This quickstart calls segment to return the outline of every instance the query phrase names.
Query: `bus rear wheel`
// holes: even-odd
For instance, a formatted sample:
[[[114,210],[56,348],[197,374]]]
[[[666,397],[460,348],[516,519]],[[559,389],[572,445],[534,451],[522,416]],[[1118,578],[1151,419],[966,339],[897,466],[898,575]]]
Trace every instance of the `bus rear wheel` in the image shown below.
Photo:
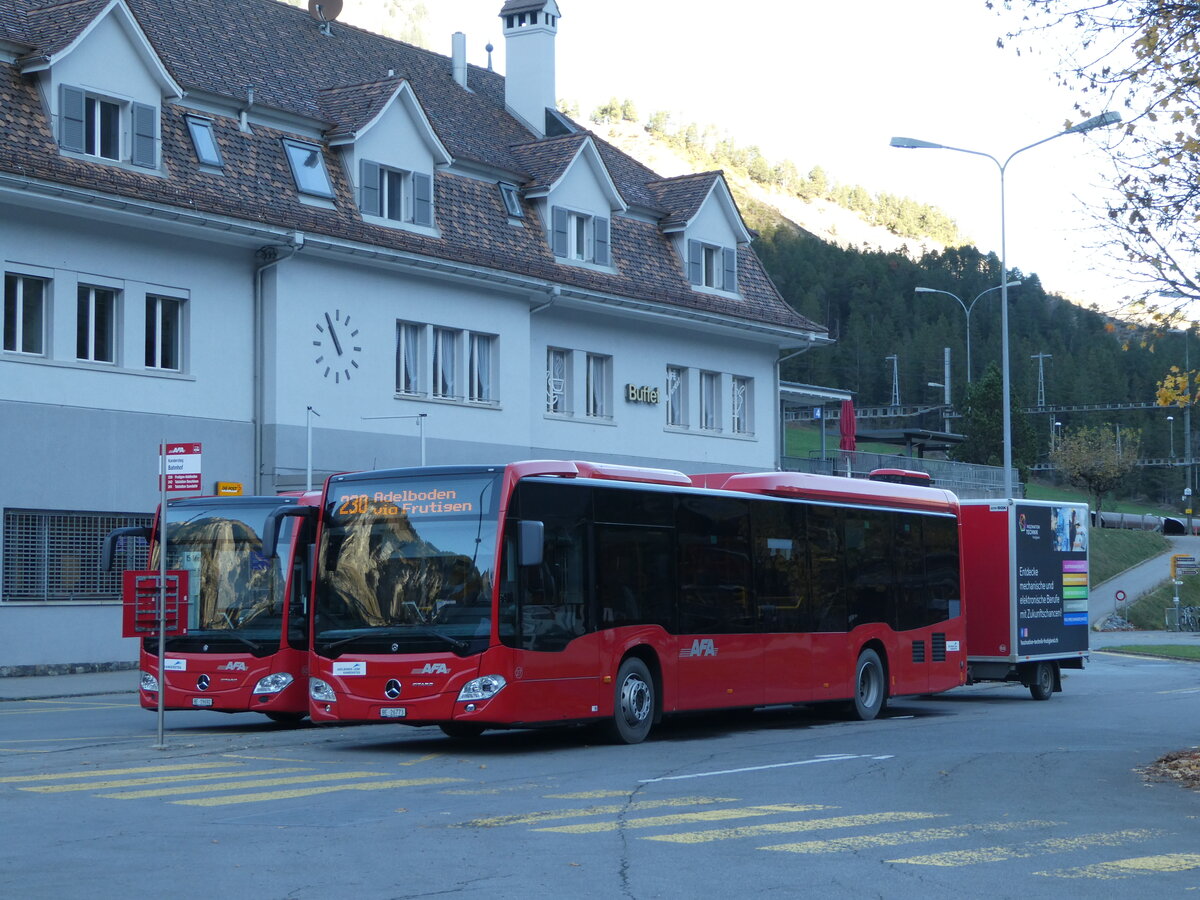
[[[630,744],[640,743],[648,736],[653,723],[656,705],[654,683],[646,664],[635,656],[622,661],[616,681],[613,717],[608,729],[609,735],[614,742]]]
[[[856,664],[855,677],[854,713],[858,719],[865,721],[873,720],[883,710],[887,699],[885,671],[879,656],[874,650],[864,649],[860,655]]]

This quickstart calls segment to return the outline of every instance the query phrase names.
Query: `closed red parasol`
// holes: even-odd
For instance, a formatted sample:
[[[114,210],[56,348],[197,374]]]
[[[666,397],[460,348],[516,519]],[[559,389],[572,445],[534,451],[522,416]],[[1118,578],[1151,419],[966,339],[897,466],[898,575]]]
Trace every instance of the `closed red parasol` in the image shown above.
[[[841,438],[839,446],[840,450],[854,451],[856,447],[856,425],[853,401],[844,399],[841,404],[839,426]]]

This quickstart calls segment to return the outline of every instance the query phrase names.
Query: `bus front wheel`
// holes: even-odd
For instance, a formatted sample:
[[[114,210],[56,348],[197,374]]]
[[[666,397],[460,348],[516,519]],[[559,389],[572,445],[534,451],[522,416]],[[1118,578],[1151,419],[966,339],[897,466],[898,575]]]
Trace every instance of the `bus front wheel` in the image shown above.
[[[884,667],[877,653],[870,649],[864,649],[858,658],[855,677],[854,712],[858,719],[865,721],[873,720],[884,708],[886,701],[886,680]]]
[[[642,742],[648,735],[653,723],[656,703],[654,683],[646,664],[635,656],[623,661],[617,674],[613,717],[609,727],[610,737],[617,743],[633,744]]]

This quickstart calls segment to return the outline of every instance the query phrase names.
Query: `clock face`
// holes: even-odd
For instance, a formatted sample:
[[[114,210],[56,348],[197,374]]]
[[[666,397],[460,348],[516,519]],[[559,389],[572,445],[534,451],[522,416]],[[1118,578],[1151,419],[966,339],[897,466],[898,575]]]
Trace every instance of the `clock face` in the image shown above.
[[[332,379],[335,383],[348,382],[359,367],[358,357],[363,349],[357,342],[359,330],[351,325],[350,316],[338,309],[324,313],[315,325],[317,336],[312,340],[317,352],[315,362],[325,378]]]

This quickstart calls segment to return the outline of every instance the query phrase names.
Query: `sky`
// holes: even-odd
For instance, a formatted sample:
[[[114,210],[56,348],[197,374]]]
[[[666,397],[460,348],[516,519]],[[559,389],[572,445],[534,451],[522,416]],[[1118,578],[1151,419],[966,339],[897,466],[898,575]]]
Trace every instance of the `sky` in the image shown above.
[[[810,0],[763,0],[750,4],[689,0],[558,0],[562,15],[556,43],[558,97],[578,103],[583,117],[610,97],[631,98],[643,119],[662,108],[676,121],[715,126],[742,146],[757,145],[772,162],[790,158],[803,173],[819,164],[834,181],[907,197],[939,207],[984,251],[1001,252],[1000,163],[1015,151],[1061,131],[1067,121],[1080,121],[1072,106],[1079,97],[1053,80],[1056,55],[999,49],[995,42],[1012,21],[986,8],[983,0],[857,0],[853,3]],[[1085,303],[1112,308],[1130,289],[1102,251],[1084,200],[1095,206],[1104,195],[1103,133],[1065,136],[1017,155],[1005,170],[1005,255],[1009,268],[1038,274],[1044,287]],[[494,44],[493,68],[504,72],[504,43],[498,14],[502,0],[428,0],[426,33],[434,50],[448,54],[453,31],[465,32],[470,63],[487,65],[486,43]],[[943,150],[902,150],[888,146],[892,136],[906,136],[990,154],[998,160]]]

